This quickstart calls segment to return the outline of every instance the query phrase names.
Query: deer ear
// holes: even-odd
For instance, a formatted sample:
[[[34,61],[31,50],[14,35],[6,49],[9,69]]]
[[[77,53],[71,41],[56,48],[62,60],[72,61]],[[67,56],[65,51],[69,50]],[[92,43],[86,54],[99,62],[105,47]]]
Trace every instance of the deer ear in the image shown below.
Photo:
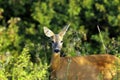
[[[44,29],[44,32],[47,37],[52,37],[54,34],[51,30],[46,27],[42,28]]]
[[[65,26],[59,34],[62,38],[63,37],[68,29],[70,25],[71,24],[69,24]]]

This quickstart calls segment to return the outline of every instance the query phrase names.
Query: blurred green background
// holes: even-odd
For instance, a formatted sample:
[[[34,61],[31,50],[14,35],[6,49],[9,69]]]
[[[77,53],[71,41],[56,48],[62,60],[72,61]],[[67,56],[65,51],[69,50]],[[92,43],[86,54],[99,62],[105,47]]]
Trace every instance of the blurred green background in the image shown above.
[[[119,55],[120,51],[120,0],[0,0],[0,80],[48,80],[49,78],[49,64],[52,52],[51,49],[50,39],[45,36],[43,32],[43,27],[46,26],[50,28],[53,32],[57,33],[66,25],[70,23],[71,25],[64,38],[64,43],[62,51],[65,55],[72,56],[82,55],[97,54],[102,54],[107,53],[120,56]],[[97,26],[99,24],[100,32],[98,31]]]

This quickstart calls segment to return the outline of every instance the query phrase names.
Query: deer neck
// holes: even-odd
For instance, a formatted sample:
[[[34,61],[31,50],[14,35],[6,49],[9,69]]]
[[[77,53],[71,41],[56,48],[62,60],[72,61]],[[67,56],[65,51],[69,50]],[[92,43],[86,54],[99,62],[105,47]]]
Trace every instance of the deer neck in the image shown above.
[[[60,60],[60,53],[53,53],[51,61],[51,67],[52,69],[56,69],[59,68]]]

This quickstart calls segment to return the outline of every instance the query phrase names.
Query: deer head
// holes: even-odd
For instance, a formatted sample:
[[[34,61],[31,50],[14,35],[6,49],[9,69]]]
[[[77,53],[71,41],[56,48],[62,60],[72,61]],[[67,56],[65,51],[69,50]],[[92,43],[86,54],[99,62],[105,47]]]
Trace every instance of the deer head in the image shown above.
[[[63,41],[63,37],[68,29],[70,24],[66,26],[57,34],[54,34],[49,28],[45,27],[44,28],[44,32],[46,36],[51,38],[52,44],[53,53],[60,53],[62,47]]]

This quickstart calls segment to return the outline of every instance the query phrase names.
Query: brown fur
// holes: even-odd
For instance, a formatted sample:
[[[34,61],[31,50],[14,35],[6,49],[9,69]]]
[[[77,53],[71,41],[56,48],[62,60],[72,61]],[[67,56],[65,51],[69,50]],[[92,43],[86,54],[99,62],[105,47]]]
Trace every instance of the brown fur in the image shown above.
[[[112,55],[105,54],[99,55],[91,55],[85,56],[69,57],[60,57],[60,55],[58,54],[56,54],[52,56],[51,67],[52,70],[51,75],[51,80],[112,80],[115,75],[116,75],[117,71],[117,66],[120,66],[116,64],[118,63],[116,62],[120,62],[120,60],[116,57]],[[99,78],[101,77],[102,79]]]

